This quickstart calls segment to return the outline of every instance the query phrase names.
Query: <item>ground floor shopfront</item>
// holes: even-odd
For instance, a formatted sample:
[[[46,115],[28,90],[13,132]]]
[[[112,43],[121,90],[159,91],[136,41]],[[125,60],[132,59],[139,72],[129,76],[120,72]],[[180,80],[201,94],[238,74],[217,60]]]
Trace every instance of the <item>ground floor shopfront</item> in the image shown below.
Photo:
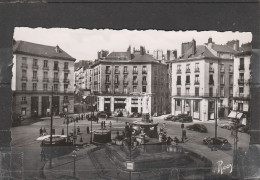
[[[250,123],[250,102],[249,98],[244,98],[234,97],[233,102],[233,112],[237,113],[235,114],[238,115],[236,114],[241,114],[240,123],[244,125],[249,125]]]
[[[185,114],[189,114],[195,120],[205,121],[219,119],[217,118],[223,117],[223,118],[227,117],[228,113],[228,103],[227,99],[207,98],[193,98],[177,97],[173,97],[172,100],[172,115]]]
[[[73,113],[74,111],[74,96],[71,92],[71,94],[59,93],[55,93],[51,99],[51,94],[47,93],[15,93],[14,91],[13,96],[12,109],[13,113],[22,115],[25,118],[30,118],[43,117],[50,116],[51,112],[51,105],[52,103],[53,111],[53,115],[59,115],[59,113],[67,112],[69,113]]]

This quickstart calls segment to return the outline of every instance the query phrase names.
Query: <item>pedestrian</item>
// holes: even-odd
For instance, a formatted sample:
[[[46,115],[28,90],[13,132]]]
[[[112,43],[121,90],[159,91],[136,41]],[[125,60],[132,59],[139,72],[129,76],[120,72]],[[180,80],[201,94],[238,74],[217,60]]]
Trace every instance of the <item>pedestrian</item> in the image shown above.
[[[106,121],[108,119],[108,115],[106,113]]]
[[[42,126],[40,129],[40,136],[42,136],[43,132]]]
[[[104,121],[104,129],[106,126],[106,121]]]
[[[78,125],[77,129],[77,133],[80,133],[80,127]]]
[[[45,157],[45,152],[43,148],[42,147],[41,154],[41,161],[45,161],[46,160]]]
[[[101,129],[103,129],[103,121],[101,121]]]
[[[97,123],[98,125],[99,118],[98,116],[97,119]]]
[[[43,129],[43,135],[44,135],[48,134],[46,132],[45,126]]]
[[[88,125],[87,127],[86,131],[87,129],[87,134],[91,133],[90,132],[89,127]]]
[[[110,120],[110,127],[112,127],[112,122]]]

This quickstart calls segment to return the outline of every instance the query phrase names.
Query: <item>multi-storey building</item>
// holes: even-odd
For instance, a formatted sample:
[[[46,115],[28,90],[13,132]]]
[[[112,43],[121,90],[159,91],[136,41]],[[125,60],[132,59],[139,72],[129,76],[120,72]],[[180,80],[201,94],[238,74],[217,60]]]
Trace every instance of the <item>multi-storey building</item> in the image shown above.
[[[233,104],[234,116],[241,116],[241,119],[243,124],[247,124],[249,122],[250,118],[250,105],[249,107],[250,101],[250,93],[251,73],[251,43],[249,43],[242,45],[242,46],[239,53],[235,54],[234,61],[234,75],[233,96]]]
[[[172,114],[176,115],[182,113],[190,114],[195,119],[203,121],[211,120],[216,118],[227,117],[230,110],[229,108],[232,103],[233,85],[233,61],[234,55],[237,51],[226,45],[216,45],[210,37],[209,40],[205,45],[196,46],[196,41],[194,40],[190,43],[184,43],[182,49],[184,51],[180,58],[172,62]]]
[[[138,112],[143,113],[142,104],[146,102],[148,109],[148,113],[152,114],[157,113],[164,113],[168,106],[169,102],[168,98],[170,94],[167,85],[167,65],[160,63],[150,55],[146,54],[138,54],[136,53],[133,55],[129,52],[113,52],[107,56],[105,60],[100,60],[92,66],[92,81],[91,83],[92,89],[98,96],[98,103],[97,107],[99,111],[111,111],[122,110],[126,113]],[[135,58],[131,59],[132,55]]]
[[[14,43],[13,52],[13,76],[12,80],[13,102],[13,113],[21,114],[25,117],[48,116],[51,112],[51,103],[53,107],[53,114],[56,115],[65,110],[70,113],[74,112],[74,63],[75,59],[57,46],[49,46],[38,44],[22,41],[18,41]],[[53,91],[53,99],[51,97]]]

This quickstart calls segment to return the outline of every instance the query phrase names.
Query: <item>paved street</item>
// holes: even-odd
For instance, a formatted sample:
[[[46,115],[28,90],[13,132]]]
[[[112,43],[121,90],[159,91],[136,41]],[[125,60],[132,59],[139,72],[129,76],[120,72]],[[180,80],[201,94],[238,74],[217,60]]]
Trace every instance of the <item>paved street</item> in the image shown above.
[[[41,161],[40,153],[41,153],[40,141],[35,141],[39,136],[39,129],[45,127],[49,134],[50,119],[45,119],[45,120],[37,122],[31,125],[15,127],[12,128],[12,148],[13,152],[22,154],[23,159],[22,164],[23,173],[13,175],[22,176],[28,178],[36,177],[40,178],[43,177],[43,167],[47,168],[48,164],[44,164],[48,161]],[[202,139],[208,136],[213,137],[215,132],[214,129],[214,121],[211,122],[203,123],[208,129],[208,133],[200,133],[187,130],[188,141],[182,145],[186,148],[200,155],[205,156],[212,161],[214,167],[213,171],[217,171],[217,162],[222,160],[225,165],[232,163],[233,150],[227,151],[212,151],[206,146],[202,144]],[[90,146],[84,146],[84,148],[79,150],[78,154],[82,153],[81,158],[77,160],[77,163],[83,164],[88,168],[77,167],[77,173],[78,177],[85,177],[83,172],[87,170],[89,175],[89,179],[97,177],[96,171],[92,171],[94,167],[86,152],[92,147]],[[181,136],[181,123],[166,121],[162,120],[164,116],[153,118],[154,122],[159,122],[159,127],[161,127],[164,122],[167,128],[167,132],[173,139],[176,135],[179,139]],[[72,162],[71,154],[67,154],[64,159],[61,157],[53,161],[55,167],[55,163],[60,163],[60,165],[56,167],[58,172],[61,169],[68,169],[64,175],[70,176],[72,173],[73,160]],[[131,118],[121,117],[117,119],[112,117],[107,120],[106,126],[109,128],[109,121],[112,121],[112,136],[115,135],[117,130],[123,129],[126,121],[133,121],[141,118]],[[90,135],[86,134],[86,127],[90,125],[90,121],[85,120],[81,120],[75,125],[80,127],[82,134],[83,143],[88,143]],[[64,124],[64,118],[54,117],[53,126],[56,130],[56,134],[61,134],[62,129],[63,127],[66,135],[66,124]],[[238,133],[239,138],[238,147],[248,148],[249,139],[249,135],[245,133]],[[225,137],[233,145],[233,137],[231,137],[231,131],[224,129],[218,128],[218,136]],[[98,124],[93,121],[93,130],[100,128],[100,122],[106,119],[100,119]],[[69,133],[74,127],[74,123],[69,123]],[[77,142],[79,142],[80,137],[79,135]],[[192,123],[186,123],[185,126]],[[83,162],[79,163],[79,160]]]

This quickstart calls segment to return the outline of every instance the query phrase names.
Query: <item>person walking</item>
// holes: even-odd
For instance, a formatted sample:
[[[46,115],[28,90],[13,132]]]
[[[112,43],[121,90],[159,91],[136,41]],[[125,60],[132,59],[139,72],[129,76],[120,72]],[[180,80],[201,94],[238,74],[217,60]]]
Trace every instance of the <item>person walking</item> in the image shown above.
[[[99,118],[98,116],[97,119],[97,123],[98,125]]]
[[[108,119],[108,115],[106,113],[106,121]]]
[[[40,136],[42,136],[43,132],[42,126],[40,129]]]
[[[46,135],[46,130],[44,126],[42,134],[45,135]]]

